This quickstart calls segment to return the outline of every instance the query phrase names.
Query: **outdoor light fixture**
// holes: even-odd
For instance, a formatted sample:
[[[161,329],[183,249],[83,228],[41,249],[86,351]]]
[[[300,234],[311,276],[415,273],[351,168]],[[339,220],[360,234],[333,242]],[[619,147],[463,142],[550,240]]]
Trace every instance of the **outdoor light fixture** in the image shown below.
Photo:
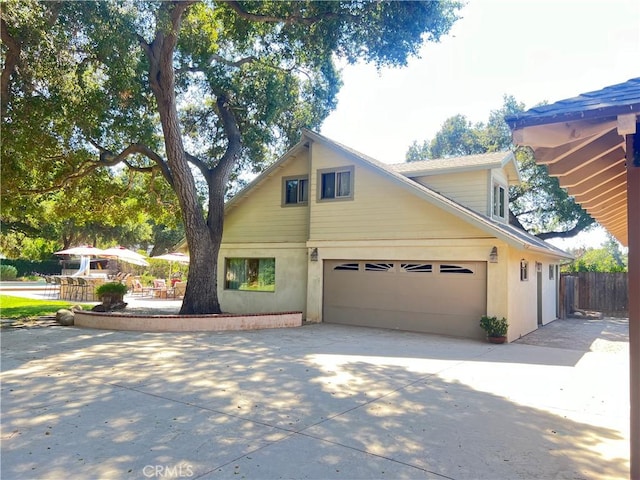
[[[310,261],[316,262],[317,260],[318,262],[318,249],[316,248],[312,248],[310,252]]]
[[[495,246],[493,246],[489,256],[489,262],[492,263],[498,263],[498,254],[497,247]]]

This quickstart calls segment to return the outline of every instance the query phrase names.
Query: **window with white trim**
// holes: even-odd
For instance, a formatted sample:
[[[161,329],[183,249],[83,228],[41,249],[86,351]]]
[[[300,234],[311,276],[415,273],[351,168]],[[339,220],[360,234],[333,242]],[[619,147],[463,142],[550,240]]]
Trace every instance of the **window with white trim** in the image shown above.
[[[320,170],[318,172],[318,200],[330,200],[353,199],[353,180],[354,166],[344,168]]]
[[[283,205],[289,206],[290,205],[305,205],[308,201],[308,184],[309,186],[308,176],[295,177],[283,177]]]
[[[493,208],[492,212],[494,218],[505,220],[507,211],[507,195],[506,188],[502,185],[494,182],[493,189]]]

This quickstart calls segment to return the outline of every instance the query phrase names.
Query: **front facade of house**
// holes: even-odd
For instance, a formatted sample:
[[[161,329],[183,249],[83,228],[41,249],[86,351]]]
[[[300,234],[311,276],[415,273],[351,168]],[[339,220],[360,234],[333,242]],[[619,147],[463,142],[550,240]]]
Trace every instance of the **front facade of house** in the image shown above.
[[[338,323],[425,332],[473,338],[484,338],[478,322],[482,314],[509,318],[509,341],[557,318],[558,264],[570,255],[508,225],[508,186],[520,181],[514,158],[509,152],[395,165],[383,164],[308,130],[299,143],[227,204],[224,233],[218,266],[219,297],[224,312],[259,312],[302,311],[307,321]]]

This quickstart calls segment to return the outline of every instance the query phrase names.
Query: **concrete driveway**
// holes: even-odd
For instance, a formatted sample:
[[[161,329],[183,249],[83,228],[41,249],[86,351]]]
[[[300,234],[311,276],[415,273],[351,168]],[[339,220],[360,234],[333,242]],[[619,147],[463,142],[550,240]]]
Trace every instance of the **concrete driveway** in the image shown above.
[[[249,479],[445,479],[547,479],[628,478],[629,430],[627,323],[622,320],[560,320],[517,342],[504,346],[432,335],[322,324],[290,329],[246,332],[177,334],[100,331],[58,326],[2,329],[2,479],[242,478]],[[555,342],[563,326],[570,342]]]

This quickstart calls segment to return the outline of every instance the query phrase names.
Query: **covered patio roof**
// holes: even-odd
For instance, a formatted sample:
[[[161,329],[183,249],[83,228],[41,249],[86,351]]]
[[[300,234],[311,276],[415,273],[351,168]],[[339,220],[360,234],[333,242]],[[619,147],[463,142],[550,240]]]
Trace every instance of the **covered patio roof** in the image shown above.
[[[629,81],[532,109],[506,119],[513,133],[514,144],[532,146],[537,163],[546,165],[550,174],[558,178],[560,183],[591,216],[602,225],[624,245],[629,247],[628,287],[629,293],[630,401],[630,424],[631,430],[630,447],[631,479],[640,479],[640,220],[638,216],[640,205],[640,77]]]
[[[634,134],[638,115],[640,111],[640,77],[623,83],[606,87],[600,90],[586,93],[551,104],[533,108],[519,115],[506,118],[513,132],[514,144],[532,146],[537,163],[547,166],[550,175],[557,177],[560,183],[590,215],[624,245],[628,246],[627,229],[628,219],[626,206],[627,202],[626,150],[625,135]]]

